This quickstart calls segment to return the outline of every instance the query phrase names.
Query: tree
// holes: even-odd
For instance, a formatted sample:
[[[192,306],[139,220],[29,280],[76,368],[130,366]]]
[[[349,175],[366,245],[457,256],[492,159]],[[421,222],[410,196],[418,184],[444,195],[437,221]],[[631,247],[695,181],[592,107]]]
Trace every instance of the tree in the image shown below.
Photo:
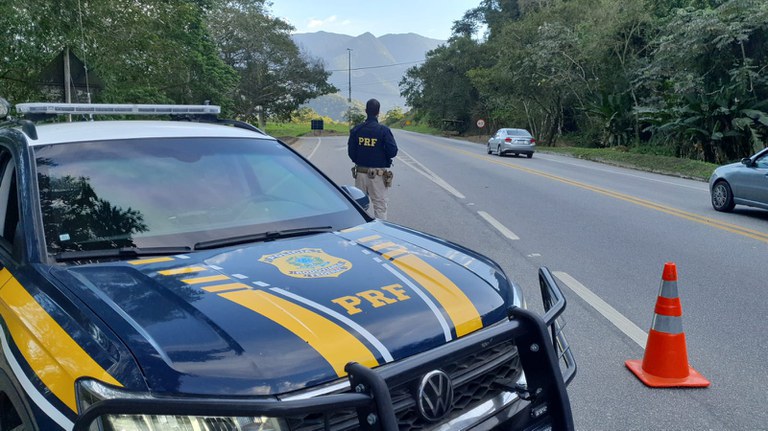
[[[400,83],[401,93],[408,105],[422,113],[429,124],[436,127],[441,127],[444,120],[462,124],[458,131],[463,132],[471,124],[472,109],[478,101],[478,92],[470,80],[468,74],[471,69],[483,63],[485,55],[481,44],[469,37],[455,37],[449,43],[427,53],[427,60],[421,65],[410,68]]]
[[[642,84],[649,93],[646,103],[657,139],[674,144],[678,153],[716,163],[741,158],[764,146],[767,135],[765,108],[768,103],[768,75],[766,71],[768,59],[768,3],[745,0],[730,0],[715,8],[695,8],[679,9],[667,19],[658,38],[654,42],[653,60],[642,71]]]
[[[482,0],[478,7],[468,10],[460,20],[454,22],[452,32],[454,37],[470,37],[476,33],[482,26],[486,26],[489,36],[489,40],[493,38],[507,22],[520,19],[521,15],[521,8],[519,0]]]
[[[391,125],[403,120],[405,115],[401,107],[395,107],[386,112],[384,117],[384,121],[386,124]]]
[[[345,114],[345,118],[350,125],[354,125],[359,124],[365,121],[367,117],[365,111],[365,107],[359,102],[355,103],[354,100],[352,104]]]
[[[100,94],[95,95],[94,101],[123,102],[146,102],[201,103],[206,100],[223,103],[237,80],[235,72],[219,58],[216,48],[209,36],[205,20],[207,8],[213,6],[212,2],[200,0],[183,0],[172,2],[161,0],[119,0],[107,2],[84,0],[75,7],[63,7],[60,0],[22,0],[4,3],[0,7],[0,79],[5,84],[10,83],[11,97],[19,102],[42,96],[37,78],[41,70],[65,48],[71,49],[84,61],[91,72],[98,74],[104,85]]]
[[[265,117],[271,115],[283,120],[290,119],[291,113],[308,100],[324,94],[334,93],[339,90],[327,82],[330,72],[326,71],[320,60],[312,59],[301,53],[290,37],[291,26],[282,20],[268,16],[264,0],[235,0],[226,2],[211,13],[210,24],[213,36],[221,52],[223,60],[240,74],[239,84],[233,94],[235,115],[247,120],[259,116],[259,123],[263,128]]]

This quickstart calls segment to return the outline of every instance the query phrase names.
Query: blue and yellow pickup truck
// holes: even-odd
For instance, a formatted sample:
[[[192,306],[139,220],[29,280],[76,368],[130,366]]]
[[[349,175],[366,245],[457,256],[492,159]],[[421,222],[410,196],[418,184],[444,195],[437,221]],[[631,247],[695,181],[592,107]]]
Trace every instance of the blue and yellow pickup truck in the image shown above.
[[[219,119],[217,106],[59,104],[33,103],[11,106],[0,100],[0,431],[21,430],[275,430],[397,430],[574,429],[566,386],[577,370],[558,320],[566,301],[550,272],[542,267],[539,276],[546,311],[542,317],[526,309],[520,288],[491,260],[461,246],[402,226],[370,218],[364,209],[368,198],[354,187],[339,187],[289,147],[244,122]],[[162,116],[162,120],[101,120],[108,115]],[[43,123],[61,115],[86,116],[90,121]]]

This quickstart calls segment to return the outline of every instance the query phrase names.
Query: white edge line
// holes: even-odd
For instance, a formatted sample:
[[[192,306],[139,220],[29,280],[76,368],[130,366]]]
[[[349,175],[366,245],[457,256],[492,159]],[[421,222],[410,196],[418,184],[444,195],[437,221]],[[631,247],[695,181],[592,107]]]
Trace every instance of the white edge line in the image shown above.
[[[317,138],[317,142],[316,145],[312,151],[307,158],[308,159],[312,159],[312,158],[317,150],[320,146],[321,140],[320,138]]]
[[[552,273],[574,292],[612,323],[620,330],[641,347],[644,350],[648,334],[628,319],[590,290],[567,273],[556,271]]]
[[[511,240],[519,240],[520,238],[502,224],[488,213],[483,211],[478,211],[478,214],[483,218],[501,233],[506,237]]]
[[[390,265],[384,264],[383,266],[404,283],[414,290],[429,307],[442,327],[446,341],[451,341],[451,333],[447,322],[440,311],[434,303],[422,290],[392,267]]]
[[[315,302],[279,288],[271,288],[270,290],[276,292],[316,309],[325,313],[343,322],[358,332],[373,345],[375,346],[386,362],[393,362],[393,357],[386,347],[372,334],[360,325],[347,317],[335,311]]]
[[[464,195],[448,183],[415,159],[409,154],[401,150],[412,162],[405,161],[404,159],[398,159],[418,173],[433,181],[433,182],[458,198],[465,199],[465,195]],[[417,165],[419,168],[414,167],[413,165]]]
[[[30,399],[51,419],[64,429],[69,430],[73,428],[74,423],[67,418],[64,414],[50,403],[31,381],[23,370],[13,354],[10,350],[5,332],[0,325],[0,333],[3,352],[11,368]]]

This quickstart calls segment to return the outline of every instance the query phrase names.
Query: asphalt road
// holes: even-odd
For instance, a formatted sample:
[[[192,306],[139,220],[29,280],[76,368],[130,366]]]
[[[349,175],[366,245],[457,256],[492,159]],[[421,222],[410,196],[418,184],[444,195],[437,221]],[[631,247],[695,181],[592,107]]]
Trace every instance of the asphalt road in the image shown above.
[[[556,155],[536,153],[532,159],[487,155],[484,146],[459,140],[394,131],[401,151],[394,164],[395,177],[390,196],[389,221],[438,235],[481,252],[500,263],[505,272],[523,288],[530,310],[542,311],[537,275],[538,267],[545,266],[554,272],[567,297],[566,331],[580,369],[568,389],[577,428],[581,430],[679,430],[688,429],[739,430],[768,429],[766,394],[768,371],[764,365],[768,342],[768,277],[764,276],[768,241],[768,212],[738,207],[733,214],[718,214],[711,207],[706,183],[634,171]],[[628,359],[642,359],[665,262],[676,263],[689,364],[712,383],[709,388],[669,389],[647,388],[623,364]],[[346,137],[307,137],[293,146],[339,184],[354,184],[346,151]]]

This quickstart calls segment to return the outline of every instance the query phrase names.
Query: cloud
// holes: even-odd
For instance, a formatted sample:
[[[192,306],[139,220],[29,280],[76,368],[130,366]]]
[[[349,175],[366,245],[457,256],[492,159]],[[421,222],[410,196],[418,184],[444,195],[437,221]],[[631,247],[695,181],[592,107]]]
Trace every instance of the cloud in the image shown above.
[[[314,31],[331,28],[332,29],[336,29],[340,28],[347,27],[351,24],[350,20],[339,21],[337,16],[333,15],[323,19],[312,18],[308,21],[307,26],[307,30]]]

